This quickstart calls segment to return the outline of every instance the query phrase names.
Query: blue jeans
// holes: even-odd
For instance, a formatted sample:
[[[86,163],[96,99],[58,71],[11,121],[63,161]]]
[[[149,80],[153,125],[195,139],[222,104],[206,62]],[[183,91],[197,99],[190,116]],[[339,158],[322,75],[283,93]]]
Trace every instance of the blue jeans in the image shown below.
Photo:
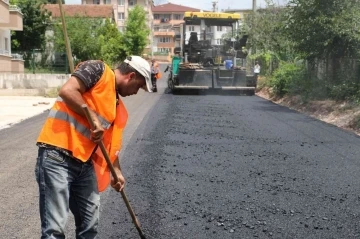
[[[62,153],[54,149],[45,148],[39,147],[38,156],[35,171],[36,179],[39,186],[39,203],[41,223],[41,239],[56,238],[65,238],[64,230],[68,217],[70,209],[74,216],[76,228],[76,239],[87,239],[96,238],[98,229],[100,198],[97,186],[96,174],[93,167],[92,159],[85,163],[81,162]]]

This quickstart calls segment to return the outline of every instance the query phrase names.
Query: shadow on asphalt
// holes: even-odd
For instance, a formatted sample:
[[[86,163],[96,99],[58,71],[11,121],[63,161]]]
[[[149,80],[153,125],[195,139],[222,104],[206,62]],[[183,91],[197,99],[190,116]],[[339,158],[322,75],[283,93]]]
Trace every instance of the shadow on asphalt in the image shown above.
[[[193,89],[171,90],[167,88],[165,91],[166,94],[183,95],[217,95],[236,96],[250,96],[254,95],[251,91],[241,90],[213,90],[215,89],[207,90],[197,90]]]
[[[262,111],[278,112],[291,113],[300,113],[295,110],[288,108],[285,106],[279,105],[274,103],[270,101],[259,101],[256,106],[253,107],[254,109]]]

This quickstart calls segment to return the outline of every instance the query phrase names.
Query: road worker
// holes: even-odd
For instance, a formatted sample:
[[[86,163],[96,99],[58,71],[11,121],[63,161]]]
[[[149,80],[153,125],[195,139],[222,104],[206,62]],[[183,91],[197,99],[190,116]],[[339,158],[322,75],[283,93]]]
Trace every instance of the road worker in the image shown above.
[[[35,171],[36,178],[39,188],[39,201],[41,224],[41,238],[65,238],[64,232],[69,210],[73,213],[76,226],[76,238],[92,239],[96,237],[98,229],[100,198],[99,193],[107,188],[109,184],[118,192],[124,188],[125,180],[121,171],[118,157],[121,146],[122,132],[125,126],[128,115],[120,96],[124,97],[136,94],[140,88],[152,93],[151,72],[149,63],[139,56],[131,56],[124,60],[116,69],[112,69],[102,61],[96,60],[91,60],[80,63],[72,75],[59,91],[59,96],[49,113],[37,140],[38,154]],[[102,139],[114,167],[118,179],[114,180],[111,176],[100,149],[97,145]],[[92,130],[83,111],[82,104],[87,104],[96,128]]]
[[[152,58],[151,63],[151,75],[152,87],[153,92],[157,92],[157,80],[161,78],[161,74],[160,70],[159,65],[154,58]]]

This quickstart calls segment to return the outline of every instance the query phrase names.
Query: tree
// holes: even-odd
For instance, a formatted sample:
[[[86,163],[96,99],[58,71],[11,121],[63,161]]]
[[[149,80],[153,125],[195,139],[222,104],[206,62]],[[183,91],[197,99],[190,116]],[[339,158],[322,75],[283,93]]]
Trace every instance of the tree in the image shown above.
[[[256,59],[261,62],[262,70],[262,74],[271,74],[278,66],[281,62],[286,61],[293,62],[296,58],[296,54],[294,50],[293,43],[288,37],[284,29],[287,18],[287,13],[285,8],[274,5],[272,1],[268,0],[267,3],[267,7],[251,13],[246,17],[244,22],[241,26],[240,30],[243,34],[248,35],[247,44],[247,48],[252,50],[249,58],[253,60]]]
[[[150,29],[147,25],[146,17],[146,13],[144,9],[140,6],[136,5],[133,9],[129,11],[129,15],[126,21],[126,27],[124,33],[121,38],[121,42],[125,51],[127,55],[141,55],[143,52],[146,46],[149,42],[148,37],[150,33]]]
[[[107,18],[104,26],[100,28],[97,35],[98,35],[99,42],[100,46],[100,53],[102,60],[104,60],[107,64],[112,65],[124,59],[125,59],[126,55],[125,49],[124,48],[122,43],[121,45],[121,34],[117,28],[116,26],[117,25],[110,22]]]
[[[68,35],[73,56],[79,61],[87,60],[92,59],[100,59],[100,45],[97,36],[98,30],[102,27],[102,23],[100,19],[94,19],[83,17],[65,17]],[[54,36],[55,50],[59,52],[66,52],[65,44],[61,20],[57,20],[59,21],[54,24]]]
[[[359,1],[349,0],[291,0],[289,4],[287,26],[289,38],[294,41],[296,50],[308,59],[320,58],[332,56],[336,57],[349,56],[353,57],[359,54],[358,46],[360,43],[360,33],[357,27],[354,27],[355,24],[360,22],[360,6]]]
[[[44,47],[45,41],[45,32],[49,24],[49,17],[52,15],[49,12],[41,7],[44,2],[43,0],[34,0],[30,1],[26,0],[17,0],[15,1],[11,1],[11,4],[16,4],[20,8],[23,15],[23,31],[16,31],[12,33],[12,50],[24,52],[24,57],[26,58],[28,54],[26,53],[34,49],[40,49]]]

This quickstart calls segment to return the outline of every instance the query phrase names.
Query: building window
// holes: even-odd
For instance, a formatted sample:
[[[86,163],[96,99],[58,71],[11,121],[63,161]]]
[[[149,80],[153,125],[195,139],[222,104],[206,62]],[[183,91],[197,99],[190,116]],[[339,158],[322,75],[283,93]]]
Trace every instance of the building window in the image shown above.
[[[122,13],[118,13],[118,20],[124,20],[124,13],[120,12]]]
[[[158,48],[159,53],[160,52],[163,52],[167,53],[171,50],[168,48]]]
[[[135,6],[136,4],[136,0],[129,0],[129,6]]]
[[[189,31],[193,32],[194,30],[195,32],[195,27],[193,26],[189,26]]]
[[[100,0],[93,0],[93,4],[100,4]]]
[[[222,43],[222,39],[217,39],[216,42],[217,45],[221,45]]]
[[[111,0],[104,0],[104,4],[111,4]]]
[[[222,31],[222,26],[217,26],[217,31]]]
[[[124,6],[125,4],[125,0],[118,0],[118,5],[120,6]]]
[[[170,41],[170,37],[160,37],[160,42],[163,43],[169,43]]]
[[[181,15],[179,14],[175,14],[174,17],[175,20],[181,20]]]
[[[160,18],[159,14],[154,14],[154,19],[159,20],[157,19],[161,19]]]
[[[5,42],[4,42],[5,44],[5,48],[4,48],[6,52],[9,51],[9,39],[7,38],[5,38]]]

